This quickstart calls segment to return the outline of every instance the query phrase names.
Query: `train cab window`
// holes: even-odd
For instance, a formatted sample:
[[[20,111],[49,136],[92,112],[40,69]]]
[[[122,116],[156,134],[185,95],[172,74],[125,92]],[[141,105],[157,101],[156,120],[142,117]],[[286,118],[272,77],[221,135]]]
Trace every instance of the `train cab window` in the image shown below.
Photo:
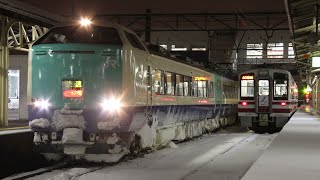
[[[137,37],[137,36],[131,33],[127,32],[125,32],[125,34],[130,43],[133,47],[141,50],[146,51],[146,50],[140,41]]]
[[[154,86],[155,94],[160,95],[164,95],[165,93],[165,81],[164,72],[165,71],[156,69],[155,71],[154,78]]]
[[[274,99],[277,100],[283,100],[288,99],[288,76],[287,74],[279,73],[274,73]]]
[[[191,86],[191,82],[192,78],[188,76],[184,76],[184,96],[191,96],[191,88],[190,90]]]
[[[78,26],[65,26],[63,27],[57,27],[52,29],[38,40],[34,44],[34,45],[41,44],[49,44],[72,43],[84,43],[99,44],[122,45],[122,42],[119,35],[118,31],[114,28],[109,27],[93,26],[90,28],[86,29],[82,29],[80,30]]]
[[[259,96],[268,96],[269,94],[269,80],[259,80],[258,85],[259,83]]]
[[[176,90],[176,95],[181,96],[185,95],[184,94],[184,86],[183,75],[176,74],[176,85],[175,92]]]
[[[242,75],[241,78],[240,87],[241,85],[240,92],[241,90],[240,95],[241,99],[254,99],[254,78],[253,74],[244,74],[246,75]]]
[[[169,95],[175,95],[174,86],[175,88],[175,81],[174,74],[170,72],[166,72],[166,94]]]

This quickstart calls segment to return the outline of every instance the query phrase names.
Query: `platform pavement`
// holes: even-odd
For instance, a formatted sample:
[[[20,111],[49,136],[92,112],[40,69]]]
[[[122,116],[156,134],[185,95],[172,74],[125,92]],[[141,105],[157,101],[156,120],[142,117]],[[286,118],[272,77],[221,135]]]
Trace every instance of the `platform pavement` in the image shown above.
[[[304,179],[311,180],[320,180],[320,116],[312,112],[309,108],[301,109],[297,111],[283,129],[277,136],[269,147],[252,166],[243,177],[242,180],[284,180],[300,180]]]

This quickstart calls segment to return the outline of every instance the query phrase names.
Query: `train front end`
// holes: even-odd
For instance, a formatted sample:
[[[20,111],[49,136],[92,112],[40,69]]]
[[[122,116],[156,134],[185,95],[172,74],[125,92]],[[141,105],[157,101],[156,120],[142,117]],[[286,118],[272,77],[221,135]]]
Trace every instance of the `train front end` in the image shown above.
[[[37,149],[49,159],[58,159],[65,155],[77,158],[85,158],[90,159],[90,155],[117,154],[126,153],[128,144],[120,139],[129,139],[121,136],[131,136],[124,133],[114,133],[122,131],[119,124],[127,122],[120,122],[121,116],[121,107],[123,104],[121,95],[122,89],[122,42],[117,29],[110,27],[96,26],[84,27],[73,25],[53,28],[45,35],[35,42],[32,48],[32,68],[31,97],[31,101],[28,106],[30,125],[34,133],[34,143]]]
[[[292,77],[288,71],[282,70],[262,69],[244,72],[240,76],[240,100],[238,106],[240,121],[241,119],[242,126],[248,127],[256,132],[261,133],[267,132],[271,133],[280,131],[295,111],[297,107],[297,89]]]

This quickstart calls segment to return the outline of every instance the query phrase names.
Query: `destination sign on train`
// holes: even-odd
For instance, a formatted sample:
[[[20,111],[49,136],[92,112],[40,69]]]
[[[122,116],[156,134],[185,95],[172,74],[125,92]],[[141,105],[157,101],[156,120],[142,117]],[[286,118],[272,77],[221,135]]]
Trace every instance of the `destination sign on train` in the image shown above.
[[[253,75],[244,75],[244,77],[243,75],[241,79],[252,80],[253,80]]]

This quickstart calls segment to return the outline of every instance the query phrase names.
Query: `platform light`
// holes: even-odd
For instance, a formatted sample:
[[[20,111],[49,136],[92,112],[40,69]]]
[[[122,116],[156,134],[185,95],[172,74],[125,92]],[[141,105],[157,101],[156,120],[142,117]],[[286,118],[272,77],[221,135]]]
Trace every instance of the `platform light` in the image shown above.
[[[86,17],[80,19],[80,25],[82,26],[86,26],[84,27],[90,26],[92,22],[90,21],[92,20]]]

